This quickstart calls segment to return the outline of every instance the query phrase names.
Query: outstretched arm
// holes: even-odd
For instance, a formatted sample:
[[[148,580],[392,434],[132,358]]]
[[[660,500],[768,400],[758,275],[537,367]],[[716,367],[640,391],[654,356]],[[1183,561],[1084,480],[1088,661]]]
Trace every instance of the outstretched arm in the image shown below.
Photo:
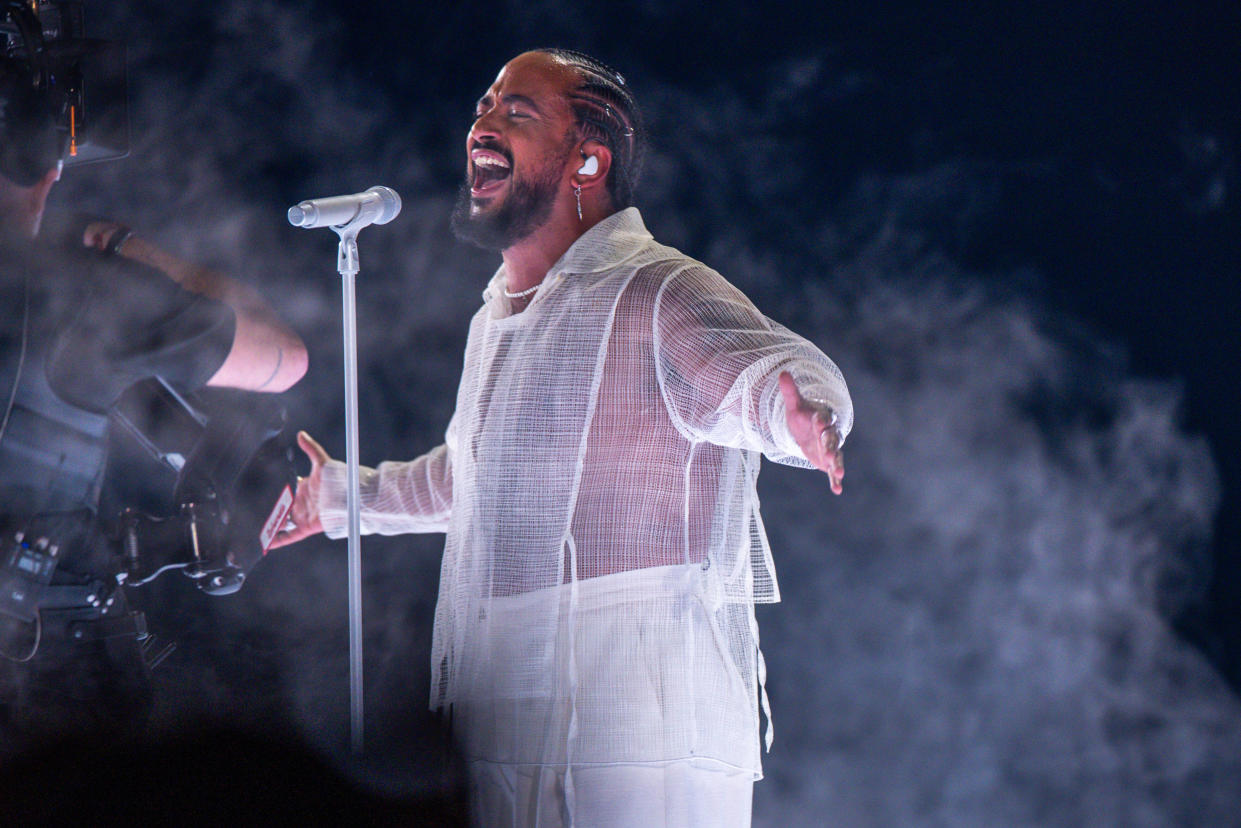
[[[852,425],[852,405],[844,380],[835,364],[810,342],[763,316],[743,294],[706,266],[696,265],[683,269],[661,286],[656,303],[654,334],[658,378],[668,411],[677,427],[688,439],[759,451],[779,462],[818,468],[828,473],[833,491],[839,492],[843,470],[841,446]]]
[[[446,531],[451,512],[452,496],[452,471],[447,445],[440,445],[423,456],[407,462],[385,462],[374,468],[359,468],[361,532],[365,533],[390,534]],[[288,545],[320,532],[335,538],[343,537],[347,531],[346,493],[347,473],[345,464],[331,459],[325,450],[305,432],[299,432],[297,442],[310,461],[311,469],[307,476],[299,478],[289,521],[274,541],[273,548]]]
[[[206,383],[210,386],[269,392],[280,392],[288,389],[304,376],[308,364],[307,351],[300,337],[284,324],[255,290],[211,269],[185,262],[114,222],[99,221],[89,224],[82,235],[85,246],[105,250],[110,248],[117,254],[157,269],[186,290],[223,302],[234,311],[236,322],[232,345],[224,361]]]

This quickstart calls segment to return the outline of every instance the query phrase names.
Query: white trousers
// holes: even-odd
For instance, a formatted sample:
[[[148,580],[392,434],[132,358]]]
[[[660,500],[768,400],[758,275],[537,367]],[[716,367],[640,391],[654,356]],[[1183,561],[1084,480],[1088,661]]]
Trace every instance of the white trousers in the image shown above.
[[[675,828],[750,828],[753,782],[753,773],[682,761],[659,764],[579,765],[571,768],[504,764],[475,760],[469,762],[471,824],[479,828]]]
[[[464,758],[517,765],[550,767],[653,764],[678,761],[715,760],[715,765],[746,770],[756,779],[760,774],[756,684],[736,666],[726,627],[720,625],[721,605],[709,599],[711,581],[698,565],[640,569],[487,601],[472,635],[458,646],[460,669],[451,713]]]

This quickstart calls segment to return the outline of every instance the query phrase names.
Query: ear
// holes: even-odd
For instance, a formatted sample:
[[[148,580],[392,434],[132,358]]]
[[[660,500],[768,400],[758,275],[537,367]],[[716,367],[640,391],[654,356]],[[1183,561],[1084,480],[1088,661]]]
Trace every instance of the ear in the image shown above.
[[[587,139],[580,144],[578,156],[572,161],[574,171],[571,178],[573,184],[585,190],[603,186],[610,170],[612,158],[611,153],[607,146],[596,139]]]
[[[48,196],[58,176],[58,168],[53,168],[31,186],[20,186],[0,175],[0,230],[33,237],[37,235]]]
[[[28,207],[31,224],[31,235],[34,236],[38,234],[47,200],[53,185],[60,179],[61,163],[51,169],[34,185],[28,189]]]

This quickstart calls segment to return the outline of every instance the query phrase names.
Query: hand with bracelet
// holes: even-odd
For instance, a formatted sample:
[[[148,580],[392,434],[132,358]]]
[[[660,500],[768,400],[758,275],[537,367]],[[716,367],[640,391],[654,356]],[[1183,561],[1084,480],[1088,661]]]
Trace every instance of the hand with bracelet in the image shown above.
[[[87,225],[83,234],[83,244],[89,248],[94,248],[111,255],[118,255],[121,248],[135,232],[129,227],[117,222],[102,220],[92,222]]]

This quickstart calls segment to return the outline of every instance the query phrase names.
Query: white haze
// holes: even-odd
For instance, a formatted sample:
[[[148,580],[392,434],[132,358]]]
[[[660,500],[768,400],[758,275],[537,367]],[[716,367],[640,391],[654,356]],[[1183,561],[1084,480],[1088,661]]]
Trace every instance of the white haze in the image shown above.
[[[706,97],[652,76],[639,88],[659,133],[640,204],[655,234],[714,265],[778,319],[811,337],[842,366],[855,399],[857,425],[847,447],[846,495],[835,499],[815,474],[767,466],[760,487],[785,601],[759,612],[777,735],[755,795],[755,825],[1121,825],[1222,824],[1234,818],[1241,778],[1241,705],[1198,653],[1172,635],[1164,618],[1199,592],[1218,486],[1208,445],[1178,428],[1178,388],[1129,374],[1122,348],[1055,314],[1038,299],[1037,273],[968,273],[943,252],[936,234],[964,232],[997,204],[996,169],[964,159],[940,159],[909,175],[863,174],[817,215],[785,214],[804,147],[824,144],[797,120],[797,85],[844,100],[869,80],[814,54],[792,57],[768,77],[771,93],[758,105],[729,92],[727,77]],[[402,193],[405,209],[393,224],[361,233],[362,460],[415,455],[436,443],[449,417],[467,322],[496,259],[453,242],[446,226],[453,193],[434,172],[458,164],[459,146],[419,146],[404,137],[419,113],[354,73],[335,41],[337,28],[289,3],[231,1],[215,17],[151,2],[87,11],[100,35],[129,25],[134,148],[128,161],[68,171],[55,199],[126,220],[187,257],[212,263],[258,286],[309,341],[312,372],[288,397],[292,419],[341,455],[343,426],[335,236],[289,228],[283,211],[296,200],[388,184]],[[316,541],[272,555],[234,599],[187,598],[201,617],[159,674],[159,722],[167,728],[197,717],[286,722],[322,750],[349,764],[344,544]],[[364,540],[367,727],[373,758],[355,770],[388,790],[418,790],[451,783],[422,717],[440,537]],[[279,170],[293,159],[305,190],[285,189]],[[462,135],[471,99],[459,104]]]

